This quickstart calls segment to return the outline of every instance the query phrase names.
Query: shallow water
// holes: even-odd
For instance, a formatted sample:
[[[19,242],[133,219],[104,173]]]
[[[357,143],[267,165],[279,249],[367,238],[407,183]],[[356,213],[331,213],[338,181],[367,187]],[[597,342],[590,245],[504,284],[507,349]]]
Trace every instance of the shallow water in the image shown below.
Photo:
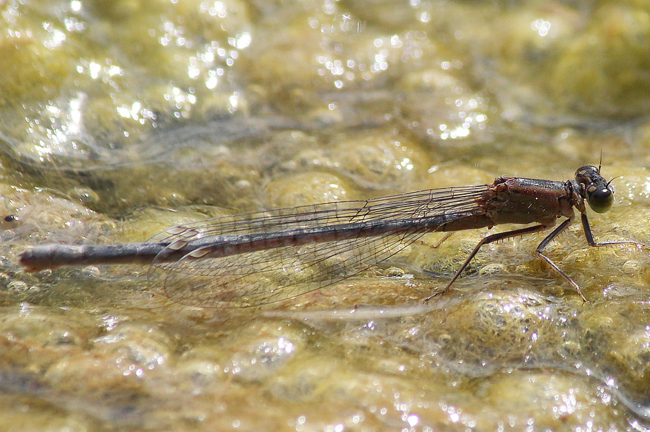
[[[588,213],[595,236],[602,241],[633,239],[649,243],[650,191],[650,88],[646,77],[650,68],[650,8],[643,2],[399,2],[129,1],[11,1],[0,4],[4,29],[0,78],[1,214],[19,218],[2,222],[0,313],[0,421],[4,429],[65,431],[152,430],[647,430],[650,426],[650,254],[629,247],[589,249],[578,223],[548,246],[549,256],[581,286],[589,302],[584,304],[573,289],[534,255],[543,233],[486,246],[453,289],[424,308],[419,300],[442,288],[487,230],[458,232],[436,248],[418,244],[356,278],[284,302],[255,309],[208,309],[178,305],[166,299],[163,284],[148,282],[146,266],[65,268],[28,275],[19,268],[17,254],[40,243],[137,243],[173,225],[247,211],[371,197],[428,188],[488,183],[502,174],[567,181],[581,165],[603,163],[603,176],[615,179],[616,203],[607,214]],[[423,239],[431,246],[442,238],[433,233]]]

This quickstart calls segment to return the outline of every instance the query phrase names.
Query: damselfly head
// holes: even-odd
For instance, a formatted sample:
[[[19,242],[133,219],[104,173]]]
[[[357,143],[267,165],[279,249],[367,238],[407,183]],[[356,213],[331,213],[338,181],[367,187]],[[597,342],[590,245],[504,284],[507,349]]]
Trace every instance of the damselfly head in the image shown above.
[[[600,174],[600,168],[593,166],[583,166],[577,170],[575,176],[576,180],[581,186],[584,196],[592,209],[598,213],[604,213],[610,209],[614,200],[613,191],[610,187],[610,182],[607,182]]]

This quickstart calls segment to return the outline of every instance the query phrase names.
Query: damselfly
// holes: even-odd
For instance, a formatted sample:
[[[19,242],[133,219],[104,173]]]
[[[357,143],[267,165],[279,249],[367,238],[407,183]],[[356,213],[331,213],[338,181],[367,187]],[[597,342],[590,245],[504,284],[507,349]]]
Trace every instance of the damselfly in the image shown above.
[[[537,253],[575,288],[582,299],[586,300],[579,286],[544,253],[545,247],[574,221],[574,208],[579,211],[586,239],[590,246],[630,245],[650,250],[647,245],[633,241],[595,243],[587,217],[585,199],[594,211],[600,213],[607,211],[613,203],[613,192],[609,183],[600,174],[600,167],[584,166],[577,170],[575,179],[562,182],[514,177],[498,177],[492,184],[434,189],[358,201],[346,201],[242,214],[177,226],[156,235],[146,243],[106,246],[49,245],[36,247],[23,253],[19,261],[30,271],[73,265],[132,263],[153,264],[152,269],[162,271],[166,295],[172,300],[184,304],[205,307],[246,307],[262,305],[291,298],[341,281],[386,260],[430,232],[446,232],[491,227],[500,224],[537,224],[514,230],[490,235],[479,242],[442,292],[446,291],[460,276],[483,245],[508,238],[543,230],[554,226],[558,218],[566,218],[537,246]]]

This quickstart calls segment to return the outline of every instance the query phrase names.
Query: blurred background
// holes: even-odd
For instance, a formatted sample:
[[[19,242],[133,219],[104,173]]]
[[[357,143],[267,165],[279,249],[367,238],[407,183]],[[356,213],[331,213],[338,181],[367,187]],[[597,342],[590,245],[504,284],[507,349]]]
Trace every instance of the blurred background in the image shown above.
[[[445,284],[487,230],[456,233],[437,248],[415,245],[386,265],[332,287],[263,309],[213,310],[178,305],[166,299],[162,286],[147,282],[147,267],[75,268],[26,274],[18,266],[18,253],[44,243],[111,244],[142,241],[170,226],[229,214],[341,200],[360,199],[430,188],[490,183],[500,174],[567,181],[579,166],[602,162],[602,175],[613,180],[616,202],[608,214],[589,214],[596,240],[650,240],[650,3],[640,0],[613,1],[237,0],[0,0],[0,239],[0,423],[6,431],[225,430],[367,431],[392,430],[647,430],[650,426],[650,252],[629,247],[589,249],[579,223],[549,246],[549,255],[580,286],[590,302],[584,304],[572,288],[534,254],[545,233],[486,246],[451,292],[424,314],[409,308]],[[356,307],[368,312],[342,321],[323,311]],[[388,318],[378,308],[397,308]]]

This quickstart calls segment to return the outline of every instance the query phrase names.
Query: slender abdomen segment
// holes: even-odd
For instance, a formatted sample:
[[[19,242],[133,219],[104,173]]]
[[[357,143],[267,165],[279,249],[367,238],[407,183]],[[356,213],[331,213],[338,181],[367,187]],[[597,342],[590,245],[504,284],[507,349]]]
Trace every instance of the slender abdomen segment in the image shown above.
[[[306,244],[332,242],[355,238],[372,237],[416,231],[451,231],[480,228],[494,224],[486,215],[469,212],[464,214],[445,214],[422,218],[391,220],[381,220],[263,233],[247,234],[232,236],[218,236],[168,243],[148,243],[105,246],[67,245],[54,244],[36,247],[25,252],[20,257],[20,262],[28,272],[74,265],[135,264],[149,264],[175,261],[184,257],[188,259],[217,258],[259,251]]]
[[[150,264],[153,260],[167,245],[157,243],[131,244],[107,246],[84,246],[55,244],[35,247],[22,253],[20,257],[20,264],[24,266],[26,270],[32,272],[64,266],[77,265],[122,264]]]

